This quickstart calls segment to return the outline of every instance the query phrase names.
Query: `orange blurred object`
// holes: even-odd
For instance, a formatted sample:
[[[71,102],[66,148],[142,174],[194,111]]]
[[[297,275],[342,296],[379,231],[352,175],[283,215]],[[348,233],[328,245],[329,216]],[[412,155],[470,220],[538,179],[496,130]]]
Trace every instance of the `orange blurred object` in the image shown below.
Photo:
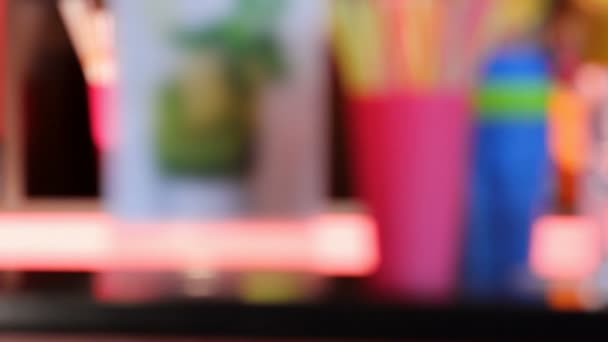
[[[566,85],[561,84],[557,84],[554,88],[549,99],[549,142],[550,152],[557,165],[570,173],[578,173],[583,170],[588,149],[588,135],[587,130],[588,116],[588,112],[582,97],[577,92]]]
[[[560,311],[580,311],[585,310],[585,305],[581,300],[577,283],[567,283],[563,284],[556,284],[548,288],[546,296],[547,302],[552,309]]]
[[[594,14],[599,15],[608,15],[608,1],[602,0],[574,0],[574,3],[582,10],[586,13]]]

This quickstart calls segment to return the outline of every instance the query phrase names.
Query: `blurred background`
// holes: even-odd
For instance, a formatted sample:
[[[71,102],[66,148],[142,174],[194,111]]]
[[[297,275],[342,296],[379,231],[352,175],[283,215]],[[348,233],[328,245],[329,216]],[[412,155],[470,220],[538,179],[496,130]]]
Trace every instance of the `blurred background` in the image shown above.
[[[608,305],[608,4],[601,0],[2,0],[0,46],[2,89],[0,119],[0,304],[28,302],[33,315],[50,298],[86,303],[116,319],[122,307],[145,313],[148,304],[179,303],[190,305],[225,305],[254,315],[269,306],[286,308],[354,305],[364,313],[398,314],[383,307],[411,310],[404,317],[432,310],[439,315],[480,307],[547,314],[603,311]]]

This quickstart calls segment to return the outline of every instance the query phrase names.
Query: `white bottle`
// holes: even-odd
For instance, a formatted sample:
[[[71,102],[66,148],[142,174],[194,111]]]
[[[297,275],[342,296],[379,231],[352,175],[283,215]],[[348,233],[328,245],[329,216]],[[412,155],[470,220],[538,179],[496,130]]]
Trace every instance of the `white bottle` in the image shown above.
[[[325,196],[326,124],[325,106],[326,65],[325,42],[327,5],[325,0],[115,0],[110,2],[116,21],[119,79],[118,92],[118,147],[109,154],[106,174],[107,204],[112,213],[124,218],[213,220],[253,214],[305,215],[322,211]]]

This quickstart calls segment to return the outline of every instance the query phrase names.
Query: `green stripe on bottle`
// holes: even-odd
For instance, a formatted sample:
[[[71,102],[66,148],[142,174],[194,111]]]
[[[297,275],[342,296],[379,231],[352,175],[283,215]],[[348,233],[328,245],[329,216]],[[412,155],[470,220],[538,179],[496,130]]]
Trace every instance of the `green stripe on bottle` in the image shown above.
[[[529,117],[536,118],[545,116],[550,89],[549,85],[541,84],[534,85],[524,84],[518,86],[515,84],[506,84],[504,85],[494,85],[486,86],[480,89],[475,99],[475,107],[480,116],[486,118],[490,117],[503,118],[525,118]]]

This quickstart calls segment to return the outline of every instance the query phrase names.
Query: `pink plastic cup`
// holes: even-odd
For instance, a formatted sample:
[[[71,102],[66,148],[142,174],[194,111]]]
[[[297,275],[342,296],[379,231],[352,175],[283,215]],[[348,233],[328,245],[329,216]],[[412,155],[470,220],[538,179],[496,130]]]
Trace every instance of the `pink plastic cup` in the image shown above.
[[[470,128],[469,99],[464,93],[433,93],[429,94],[398,94],[350,99],[350,134],[354,165],[355,181],[360,195],[375,217],[379,226],[381,258],[379,269],[372,279],[373,288],[381,297],[398,298],[416,301],[444,301],[450,299],[457,285],[467,172]]]

